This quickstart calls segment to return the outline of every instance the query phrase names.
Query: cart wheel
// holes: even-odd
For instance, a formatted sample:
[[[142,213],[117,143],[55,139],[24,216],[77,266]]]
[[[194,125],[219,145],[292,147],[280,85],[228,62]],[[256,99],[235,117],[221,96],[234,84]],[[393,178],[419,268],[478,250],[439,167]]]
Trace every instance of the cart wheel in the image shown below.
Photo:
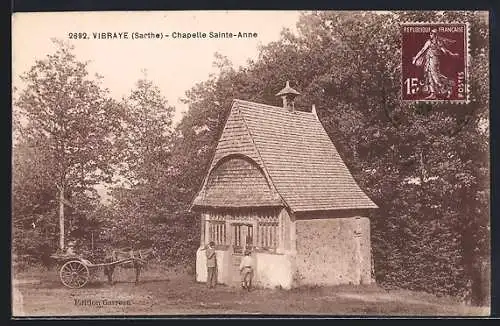
[[[86,285],[90,278],[89,268],[81,262],[76,260],[75,260],[64,263],[60,270],[60,277],[61,281],[66,287],[73,288],[80,288]]]

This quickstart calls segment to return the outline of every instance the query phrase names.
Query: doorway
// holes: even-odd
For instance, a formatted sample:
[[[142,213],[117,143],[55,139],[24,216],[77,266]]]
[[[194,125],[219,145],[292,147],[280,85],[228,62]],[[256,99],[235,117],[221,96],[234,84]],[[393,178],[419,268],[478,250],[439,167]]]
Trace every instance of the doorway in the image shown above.
[[[254,240],[253,224],[245,223],[232,223],[232,238],[233,254],[243,255],[246,250],[253,250],[253,238]]]

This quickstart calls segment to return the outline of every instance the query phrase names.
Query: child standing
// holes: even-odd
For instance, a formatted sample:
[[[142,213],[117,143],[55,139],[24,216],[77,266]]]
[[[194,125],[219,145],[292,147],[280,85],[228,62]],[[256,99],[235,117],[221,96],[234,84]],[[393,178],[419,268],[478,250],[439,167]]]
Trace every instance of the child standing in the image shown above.
[[[249,291],[251,290],[253,274],[254,264],[250,251],[246,251],[244,256],[241,262],[239,267],[241,275],[241,284],[243,289],[247,289]]]

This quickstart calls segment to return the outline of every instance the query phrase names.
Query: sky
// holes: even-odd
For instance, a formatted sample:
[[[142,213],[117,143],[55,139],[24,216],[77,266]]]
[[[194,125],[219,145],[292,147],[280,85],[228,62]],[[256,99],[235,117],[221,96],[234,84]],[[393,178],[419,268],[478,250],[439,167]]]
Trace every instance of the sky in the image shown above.
[[[83,61],[90,60],[89,73],[98,73],[104,77],[103,86],[108,88],[114,98],[119,99],[129,93],[134,87],[137,80],[142,77],[144,68],[149,78],[158,86],[170,104],[176,107],[175,122],[179,121],[187,106],[180,101],[186,91],[197,83],[208,79],[210,74],[218,72],[213,65],[215,51],[228,57],[235,67],[246,65],[248,59],[256,59],[258,55],[258,47],[279,39],[281,30],[288,27],[293,33],[300,14],[296,11],[203,11],[180,11],[172,12],[151,11],[147,12],[68,12],[46,13],[14,13],[12,20],[12,48],[13,85],[18,88],[23,88],[18,75],[29,70],[35,61],[55,52],[56,46],[50,39],[55,38],[68,41],[75,46],[75,54],[78,60]],[[239,32],[258,33],[257,38],[229,39],[208,37],[209,32]],[[94,39],[93,33],[128,32],[129,39]],[[208,34],[206,39],[172,39],[173,32],[182,33],[204,32]],[[163,39],[131,39],[134,32],[143,33],[163,33],[171,36]],[[87,33],[88,39],[69,39],[69,33]]]

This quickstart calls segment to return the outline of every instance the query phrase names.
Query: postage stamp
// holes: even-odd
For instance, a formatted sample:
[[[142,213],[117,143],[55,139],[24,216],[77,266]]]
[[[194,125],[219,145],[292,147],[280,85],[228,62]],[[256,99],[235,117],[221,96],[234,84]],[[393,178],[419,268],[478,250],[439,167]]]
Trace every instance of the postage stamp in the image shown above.
[[[427,102],[469,103],[468,64],[469,57],[468,48],[468,23],[403,23],[401,27],[402,47],[402,85],[402,99],[406,101]]]

